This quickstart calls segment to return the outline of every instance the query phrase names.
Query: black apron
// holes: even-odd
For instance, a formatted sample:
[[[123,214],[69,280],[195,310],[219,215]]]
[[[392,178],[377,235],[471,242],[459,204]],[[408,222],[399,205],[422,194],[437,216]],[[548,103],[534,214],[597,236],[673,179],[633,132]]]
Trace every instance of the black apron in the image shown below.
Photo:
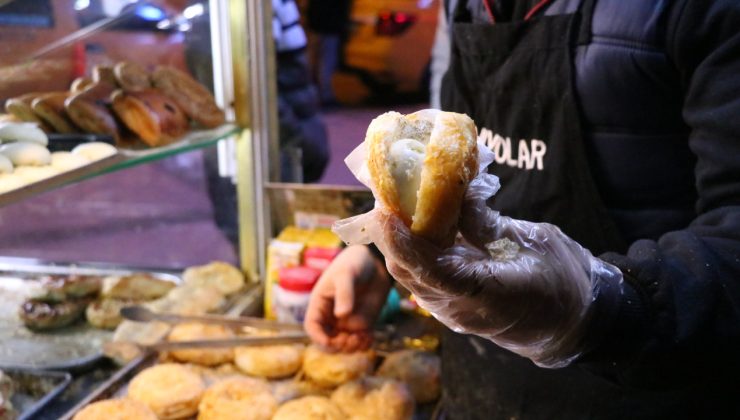
[[[597,255],[605,251],[622,251],[624,244],[598,193],[587,160],[579,112],[575,99],[573,56],[577,45],[589,42],[594,0],[583,0],[576,14],[538,17],[532,20],[489,24],[471,24],[463,0],[459,0],[451,25],[452,52],[450,66],[442,83],[442,109],[470,114],[479,128],[480,136],[497,155],[489,171],[500,177],[502,188],[490,204],[505,215],[536,222],[552,223]],[[531,362],[480,338],[448,332],[443,344],[444,417],[450,419],[499,419],[660,418],[668,412],[672,395],[624,389],[576,367],[554,370],[538,368]]]

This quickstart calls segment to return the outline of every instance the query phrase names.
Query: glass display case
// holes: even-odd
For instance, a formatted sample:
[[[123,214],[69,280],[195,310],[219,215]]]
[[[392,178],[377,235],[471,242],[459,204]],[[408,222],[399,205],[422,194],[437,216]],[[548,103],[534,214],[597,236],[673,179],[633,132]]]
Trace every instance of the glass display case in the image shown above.
[[[218,259],[239,265],[258,278],[258,198],[255,177],[263,174],[253,163],[260,148],[250,143],[261,141],[268,144],[269,130],[260,128],[260,120],[270,121],[268,105],[255,114],[249,102],[260,96],[248,88],[271,53],[261,49],[259,64],[250,61],[250,51],[267,42],[249,38],[246,25],[247,13],[264,12],[245,2],[172,0],[158,1],[91,0],[0,1],[0,102],[6,105],[0,116],[6,128],[20,121],[36,123],[48,140],[36,161],[15,160],[0,176],[0,256],[68,263],[91,263],[175,269]],[[112,144],[115,148],[107,155],[80,161],[79,145],[92,142]],[[35,134],[10,134],[2,136],[2,148],[15,147]],[[136,85],[137,77],[144,77],[144,86]],[[239,212],[238,201],[248,207]]]

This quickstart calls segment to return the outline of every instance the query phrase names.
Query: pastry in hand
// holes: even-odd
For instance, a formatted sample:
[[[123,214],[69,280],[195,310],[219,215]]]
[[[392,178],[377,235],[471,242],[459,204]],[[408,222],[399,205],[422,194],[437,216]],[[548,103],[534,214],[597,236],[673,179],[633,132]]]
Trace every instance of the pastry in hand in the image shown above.
[[[452,245],[457,232],[457,225],[463,198],[468,185],[478,172],[477,131],[474,123],[467,115],[435,110],[423,110],[407,115],[390,112],[381,115],[373,120],[368,128],[365,141],[368,148],[368,166],[376,197],[384,206],[397,215],[409,226],[412,232],[440,246],[445,247]]]

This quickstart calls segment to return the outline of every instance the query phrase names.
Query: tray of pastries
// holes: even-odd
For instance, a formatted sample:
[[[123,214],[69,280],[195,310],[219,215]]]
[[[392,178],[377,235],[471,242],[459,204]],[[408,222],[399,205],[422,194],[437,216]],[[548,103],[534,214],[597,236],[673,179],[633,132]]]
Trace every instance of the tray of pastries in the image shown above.
[[[75,79],[66,91],[52,92],[32,92],[6,100],[4,108],[7,114],[1,117],[0,121],[33,123],[45,132],[54,135],[94,134],[111,140],[118,147],[124,149],[162,146],[176,141],[193,129],[206,129],[221,126],[225,121],[225,114],[217,105],[211,92],[185,72],[174,67],[164,65],[149,69],[132,62],[123,61],[110,66],[100,65],[94,67],[90,76]]]
[[[124,412],[131,418],[154,419],[263,419],[267,420],[336,419],[396,420],[431,417],[431,411],[440,395],[440,360],[434,352],[416,349],[395,347],[346,353],[331,353],[313,344],[297,342],[285,344],[186,348],[140,354],[100,389],[68,413],[66,418],[78,420],[106,419],[114,412]],[[254,328],[186,322],[173,325],[162,340],[178,342],[205,340],[222,340],[237,337],[263,336],[277,333]]]
[[[155,322],[144,327],[121,319],[120,308],[132,305],[142,305],[154,310],[176,311],[189,314],[224,311],[237,299],[245,284],[242,272],[227,263],[215,262],[204,266],[191,267],[181,274],[168,272],[142,272],[120,268],[75,267],[55,265],[0,269],[0,329],[0,367],[47,369],[83,369],[95,363],[103,357],[106,344],[118,338],[144,341],[148,338],[156,341],[165,332]]]

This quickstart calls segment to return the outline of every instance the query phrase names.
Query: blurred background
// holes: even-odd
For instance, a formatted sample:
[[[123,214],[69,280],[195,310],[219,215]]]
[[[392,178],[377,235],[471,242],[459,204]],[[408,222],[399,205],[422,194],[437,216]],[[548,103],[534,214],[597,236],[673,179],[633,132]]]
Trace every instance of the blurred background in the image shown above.
[[[281,181],[346,185],[360,185],[342,163],[346,155],[362,141],[369,121],[389,109],[405,113],[429,107],[430,59],[439,9],[439,0],[273,0],[273,36],[275,40],[281,161]],[[237,216],[233,177],[223,176],[215,147],[178,155],[61,188],[0,208],[0,255],[60,261],[100,261],[130,265],[179,268],[219,259],[236,263]],[[134,61],[150,69],[163,63],[186,70],[207,87],[214,87],[209,2],[188,0],[137,1],[123,0],[0,0],[0,102],[25,93],[66,90],[75,78],[88,74],[96,65],[110,65],[122,60]]]

